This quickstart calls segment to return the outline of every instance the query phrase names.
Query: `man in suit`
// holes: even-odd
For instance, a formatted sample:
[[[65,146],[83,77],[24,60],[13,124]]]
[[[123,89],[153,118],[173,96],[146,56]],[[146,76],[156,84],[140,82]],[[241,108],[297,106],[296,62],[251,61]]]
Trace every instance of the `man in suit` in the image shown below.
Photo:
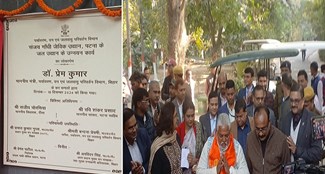
[[[247,67],[244,71],[244,78],[245,88],[241,88],[238,93],[238,99],[244,99],[246,102],[246,106],[249,106],[251,103],[251,94],[253,90],[254,86],[253,83],[254,71],[251,67]]]
[[[131,173],[140,174],[147,173],[148,169],[148,164],[150,152],[151,143],[150,138],[148,134],[145,129],[139,128],[137,126],[137,122],[133,110],[128,108],[123,109],[123,173]]]
[[[201,123],[203,136],[202,136],[205,143],[208,138],[209,137],[214,135],[214,133],[216,126],[217,122],[218,104],[218,93],[215,91],[211,91],[208,97],[208,112],[205,114],[201,116],[200,115],[199,122]]]
[[[295,82],[292,86],[290,92],[290,100],[291,110],[286,117],[283,117],[283,122],[281,130],[284,134],[288,136],[287,139],[288,146],[292,154],[291,158],[291,162],[301,158],[306,161],[307,164],[318,164],[322,157],[322,151],[321,140],[315,140],[313,137],[313,129],[311,119],[312,113],[308,111],[304,108],[304,93],[303,89],[299,84]]]
[[[235,120],[235,111],[234,109],[236,101],[236,89],[235,84],[233,80],[227,80],[226,85],[226,93],[227,103],[223,105],[223,106],[219,108],[218,113],[218,114],[225,113],[229,116],[230,123],[231,122]]]
[[[253,117],[248,117],[246,109],[246,103],[244,99],[238,99],[235,105],[235,110],[236,120],[231,123],[230,130],[236,140],[239,142],[243,149],[244,153],[245,154],[246,154],[246,150],[247,138],[248,133],[254,130],[254,122]]]
[[[150,81],[149,86],[149,91],[148,89],[149,97],[149,103],[148,114],[154,119],[154,123],[157,124],[158,119],[158,115],[160,112],[161,106],[162,108],[162,103],[160,101],[160,86],[158,81],[152,80],[154,81]]]
[[[178,120],[177,125],[179,125],[183,120],[183,104],[185,100],[186,96],[186,84],[183,79],[177,79],[175,83],[175,89],[176,95],[175,99],[171,102],[175,105],[177,114],[178,116]]]
[[[252,96],[253,105],[252,105],[248,107],[247,106],[247,110],[248,116],[253,117],[254,115],[255,108],[257,108],[259,106],[265,106],[264,99],[266,95],[266,92],[263,86],[259,85],[258,85],[253,89]],[[268,108],[270,114],[269,115],[270,120],[273,126],[276,126],[276,119],[274,115],[274,113],[272,109]]]

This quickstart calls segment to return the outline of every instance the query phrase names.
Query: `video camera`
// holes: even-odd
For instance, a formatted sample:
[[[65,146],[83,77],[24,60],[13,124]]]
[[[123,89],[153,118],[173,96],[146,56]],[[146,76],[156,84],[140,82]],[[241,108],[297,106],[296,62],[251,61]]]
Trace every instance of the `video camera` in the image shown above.
[[[290,163],[287,164],[283,166],[282,171],[283,174],[325,174],[325,167],[321,166],[319,166],[312,164],[306,164],[306,162],[302,159],[300,158],[294,162]]]

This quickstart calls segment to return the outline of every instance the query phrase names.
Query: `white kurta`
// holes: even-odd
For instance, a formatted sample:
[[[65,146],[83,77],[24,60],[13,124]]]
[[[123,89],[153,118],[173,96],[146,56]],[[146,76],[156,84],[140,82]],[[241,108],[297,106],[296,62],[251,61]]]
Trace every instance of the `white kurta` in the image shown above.
[[[208,162],[208,158],[212,142],[214,137],[209,137],[202,150],[201,157],[200,157],[197,169],[197,174],[216,174],[217,168],[218,167],[209,168]],[[243,151],[241,146],[237,140],[233,139],[236,153],[236,162],[235,166],[231,166],[230,169],[230,174],[249,174],[249,172],[245,158]]]

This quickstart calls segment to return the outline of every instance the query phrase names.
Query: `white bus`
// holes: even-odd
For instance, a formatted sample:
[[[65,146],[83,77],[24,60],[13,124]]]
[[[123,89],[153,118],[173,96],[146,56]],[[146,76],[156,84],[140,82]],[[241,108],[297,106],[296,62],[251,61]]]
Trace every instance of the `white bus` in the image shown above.
[[[299,70],[304,69],[305,69],[310,78],[309,67],[311,62],[315,61],[318,63],[319,67],[321,66],[322,62],[319,57],[319,50],[324,50],[325,48],[325,41],[298,41],[294,42],[290,42],[272,43],[268,43],[262,44],[260,48],[261,50],[280,49],[297,49],[299,50],[299,54],[297,56],[283,59],[280,60],[282,61],[287,60],[291,62],[292,72],[292,76],[295,80]],[[280,67],[279,69],[280,64],[276,63],[277,67],[275,72],[276,76],[280,76]]]

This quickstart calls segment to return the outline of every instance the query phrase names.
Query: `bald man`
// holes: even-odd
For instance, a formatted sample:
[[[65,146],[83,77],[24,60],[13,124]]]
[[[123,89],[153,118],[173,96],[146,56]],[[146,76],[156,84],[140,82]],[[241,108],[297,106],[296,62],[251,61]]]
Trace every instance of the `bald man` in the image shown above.
[[[276,174],[281,173],[282,166],[290,162],[290,151],[286,142],[286,136],[279,130],[271,124],[270,119],[270,114],[269,110],[266,106],[260,105],[255,109],[254,113],[254,117],[255,131],[250,132],[247,139],[246,159],[249,171],[252,174],[266,173],[271,174]]]

